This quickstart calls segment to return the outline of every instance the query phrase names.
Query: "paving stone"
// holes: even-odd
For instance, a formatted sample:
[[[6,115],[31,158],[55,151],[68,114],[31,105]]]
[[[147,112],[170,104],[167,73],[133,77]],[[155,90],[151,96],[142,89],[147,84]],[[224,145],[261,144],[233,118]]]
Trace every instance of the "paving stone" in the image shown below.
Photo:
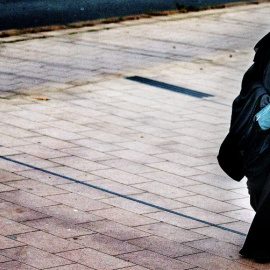
[[[125,261],[106,254],[97,251],[89,248],[84,248],[86,249],[81,249],[73,251],[64,252],[59,254],[59,256],[66,258],[70,260],[78,262],[83,265],[91,267],[95,269],[105,270],[109,270],[113,269],[122,268],[127,266],[131,266],[132,264]]]
[[[165,154],[155,155],[160,158],[161,158],[166,161],[170,161],[187,166],[196,166],[205,165],[206,162],[204,160],[197,158],[191,157],[178,153],[167,153]]]
[[[5,262],[7,262],[11,261],[11,259],[3,256],[0,256],[0,265]]]
[[[124,143],[118,143],[119,146],[129,149],[144,153],[145,154],[151,155],[160,154],[168,152],[167,150],[154,146],[145,143],[137,142],[126,142]]]
[[[174,270],[189,269],[193,267],[189,264],[178,261],[150,251],[137,251],[139,252],[135,252],[118,256],[118,257],[129,261],[136,264],[146,267],[150,269],[176,269]]]
[[[48,268],[69,264],[72,262],[68,260],[41,250],[29,246],[25,246],[23,247],[19,247],[2,250],[0,251],[0,255],[3,255],[18,261],[37,268],[37,269],[44,268]]]
[[[2,249],[3,250],[15,247],[23,246],[26,245],[18,241],[13,240],[7,237],[3,236],[0,235],[0,243],[1,241],[0,251],[0,253]]]
[[[83,135],[71,132],[59,129],[60,128],[45,128],[37,130],[38,133],[61,140],[65,141],[72,140],[81,139],[86,137]]]
[[[141,183],[150,182],[151,180],[141,176],[116,169],[105,169],[107,170],[103,170],[93,171],[92,173],[98,176],[110,179],[111,180],[124,184],[128,185],[133,184]]]
[[[16,161],[21,162],[28,165],[35,166],[41,168],[46,168],[56,166],[59,164],[40,158],[27,154],[20,154],[18,155],[12,155],[12,159]]]
[[[188,186],[199,184],[199,182],[195,181],[185,177],[180,176],[166,172],[162,171],[156,171],[158,172],[146,173],[142,174],[144,177],[166,184],[177,187]]]
[[[133,266],[131,267],[126,267],[121,269],[126,270],[146,270],[150,268],[146,268],[139,266]]]
[[[181,217],[182,211],[186,208],[184,208],[179,210],[175,209],[172,211],[176,211],[174,212],[179,213],[179,215],[176,215],[176,214],[163,211],[161,211],[154,213],[144,214],[147,216],[156,220],[160,221],[182,228],[189,229],[194,228],[198,228],[206,226],[207,225],[203,223],[193,219],[194,218],[200,218],[197,216],[192,216],[186,215],[191,218],[189,218],[182,216]]]
[[[197,145],[195,146],[200,149],[205,149],[213,147],[217,147],[218,145],[215,143],[200,139],[192,137],[193,136],[178,136],[176,137],[172,137],[171,140],[186,145],[195,147],[193,146]]]
[[[239,235],[232,232],[226,231],[218,228],[210,227],[204,227],[206,228],[201,228],[193,229],[192,231],[199,233],[199,234],[207,236],[218,240],[236,245],[241,246],[244,244],[245,236]],[[223,226],[226,228],[226,225]]]
[[[7,148],[20,146],[29,145],[30,143],[23,139],[19,138],[15,138],[7,135],[1,134],[0,135],[1,141],[1,145]],[[19,150],[13,149],[14,150],[18,152],[20,152]]]
[[[135,120],[130,120],[125,118],[113,115],[107,115],[109,116],[104,116],[97,118],[101,121],[108,122],[114,124],[118,123],[117,124],[117,125],[128,128],[131,127],[138,125],[139,125],[139,122],[133,121]]]
[[[119,135],[112,134],[98,130],[94,131],[89,130],[91,131],[82,132],[81,134],[85,135],[90,138],[95,139],[109,143],[113,143],[129,141],[130,140],[123,137],[117,136]]]
[[[163,136],[164,138],[169,137],[176,136],[177,134],[177,133],[173,131],[160,128],[147,125],[144,125],[140,126],[132,127],[132,129],[153,135],[157,136],[162,138]],[[121,106],[124,106],[124,104],[121,104]]]
[[[145,164],[159,162],[164,161],[160,158],[159,158],[144,154],[131,150],[123,150],[119,151],[114,151],[109,153],[112,155],[121,158],[136,162],[143,164]]]
[[[196,132],[198,131],[197,125],[196,128],[189,128],[185,127],[185,128],[176,129],[174,130],[175,134],[176,132],[183,135],[194,137],[200,139],[200,138],[204,138],[208,140],[211,140],[219,137],[220,136],[216,133],[212,133],[208,131],[206,131],[200,130],[200,132]],[[222,137],[226,136],[226,134],[222,134]],[[216,109],[215,112],[213,113],[216,113]],[[209,109],[206,110],[209,111]],[[200,107],[199,109],[201,109]],[[194,111],[194,108],[193,109]]]
[[[222,176],[224,175],[224,173],[218,164],[209,164],[207,165],[195,167],[198,168],[200,170],[207,172],[207,173],[211,173]]]
[[[113,181],[105,179],[101,179],[99,180],[89,181],[88,183],[99,188],[103,188],[103,189],[118,193],[119,193],[122,195],[138,194],[144,192],[140,189],[137,189],[137,188],[126,185],[119,183],[115,183],[115,181]]]
[[[116,198],[103,199],[102,202],[116,207],[119,208],[135,213],[140,214],[148,213],[157,211],[156,208],[151,207],[146,205],[144,205],[135,201],[127,200],[129,199],[118,197],[114,197]]]
[[[77,156],[88,160],[95,161],[99,161],[112,159],[116,158],[114,156],[98,151],[92,149],[81,147],[68,147],[70,148],[62,149],[60,150],[71,155]]]
[[[250,223],[248,223],[240,221],[237,221],[235,222],[223,224],[223,226],[229,229],[230,229],[246,234],[248,233],[250,227]]]
[[[37,269],[22,263],[14,261],[10,262],[0,263],[0,269],[3,270],[11,269],[22,270],[33,270]]]
[[[68,264],[70,265],[61,266],[54,268],[49,268],[52,270],[87,270],[91,269],[90,270],[94,268],[90,268],[85,266],[81,264]]]
[[[197,240],[207,238],[201,234],[195,233],[195,234],[191,231],[176,227],[165,223],[161,222],[159,223],[137,227],[137,229],[165,238],[169,240],[175,241],[181,243]]]
[[[8,124],[10,124],[12,121],[12,125],[14,125],[14,126],[28,130],[37,130],[41,128],[44,128],[45,125],[42,123],[32,121],[27,119],[23,119],[23,118],[10,115],[4,114],[6,115],[1,114],[2,120],[1,118],[1,122]],[[17,140],[18,142],[20,141],[18,140]]]
[[[136,174],[155,171],[155,169],[149,167],[145,165],[144,165],[134,162],[124,159],[117,159],[113,160],[103,161],[102,164],[121,170],[131,173]]]
[[[58,176],[53,175],[45,172],[34,170],[29,170],[17,173],[25,178],[28,178],[42,182],[46,184],[53,185],[57,185],[70,183],[70,180],[65,179]]]
[[[239,253],[239,247],[232,244],[227,243],[214,239],[208,238],[210,239],[205,239],[186,243],[186,245],[203,251],[212,254],[226,258],[230,260],[236,260],[240,258],[241,257]]]
[[[24,243],[39,249],[46,251],[50,253],[55,253],[72,250],[78,249],[82,247],[82,246],[76,243],[61,238],[47,233],[45,232],[38,231],[34,232],[31,232],[17,235],[17,240],[22,243]]]
[[[69,194],[64,194],[46,197],[53,201],[72,207],[78,209],[85,211],[90,211],[102,209],[106,208],[110,208],[111,206],[107,204],[79,195],[78,194],[68,193]]]
[[[110,208],[108,209],[100,210],[96,211],[92,211],[92,213],[98,216],[117,222],[131,227],[154,223],[156,223],[156,220],[140,215],[133,213],[132,212],[117,208]]]
[[[92,139],[82,139],[78,140],[73,140],[72,142],[80,146],[84,146],[84,147],[92,149],[97,151],[104,152],[119,150],[123,149],[123,147],[111,143],[107,143],[100,140]]]
[[[185,207],[188,205],[179,202],[172,199],[170,199],[148,192],[146,192],[144,193],[132,195],[130,197],[140,200],[147,203],[151,204],[168,209],[175,209],[183,207]]]
[[[162,146],[165,149],[167,149],[167,152],[175,151],[178,153],[192,157],[198,158],[212,155],[216,155],[217,153],[216,147],[211,148],[207,149],[200,149],[193,147],[189,145],[179,144],[170,144]]]
[[[0,202],[0,216],[1,216],[14,221],[20,222],[28,220],[33,220],[42,218],[46,217],[46,215],[37,211],[32,210],[28,208],[17,205],[12,203],[6,202]]]
[[[256,262],[252,260],[246,258],[242,258],[237,261],[238,262],[247,266],[248,267],[253,268],[251,269],[266,270],[269,268],[269,263],[263,264],[259,264]]]
[[[74,147],[75,145],[69,142],[64,141],[49,137],[43,136],[37,136],[35,137],[30,137],[25,139],[26,141],[37,144],[39,145],[57,150],[64,149],[65,147],[65,149],[70,147]]]
[[[9,113],[13,115],[21,117],[26,119],[29,120],[36,122],[52,121],[55,120],[54,118],[46,115],[35,112],[35,114],[34,115],[31,111],[25,110],[21,110],[18,112],[19,111],[9,112]]]
[[[247,187],[243,187],[241,188],[236,188],[232,190],[234,192],[238,194],[244,195],[241,197],[243,198],[248,198],[249,197],[248,192],[248,191]]]
[[[8,219],[3,217],[0,217],[0,225],[1,223],[0,231],[1,235],[2,235],[6,236],[11,235],[28,232],[30,232],[36,230],[30,227],[19,223]]]
[[[78,237],[73,241],[75,242],[86,247],[88,247],[102,252],[111,255],[118,255],[132,252],[137,251],[143,249],[141,248],[136,246],[128,243],[127,241],[121,241],[111,237],[105,235],[99,234],[94,234],[90,235],[86,235],[84,236]]]
[[[4,124],[1,129],[1,133],[3,133],[3,134],[18,138],[25,138],[32,137],[36,135],[36,133],[31,131],[16,127],[12,125]],[[12,111],[14,111],[13,109]]]
[[[24,224],[30,227],[38,229],[56,236],[63,238],[67,238],[76,237],[84,235],[88,235],[94,233],[94,232],[79,225],[77,225],[73,222],[68,222],[60,219],[49,217],[48,218],[38,219],[39,220],[28,221],[24,222]]]
[[[9,148],[1,146],[1,154],[4,156],[10,156],[18,154],[20,154],[20,152],[14,149]]]
[[[148,145],[156,146],[157,147],[161,147],[162,145],[170,143],[171,141],[165,138],[161,138],[154,135],[151,135],[146,133],[140,132],[136,132],[136,133],[129,134],[124,136],[130,139],[130,140],[134,140],[140,142],[140,143],[144,143]],[[166,114],[164,111],[164,115]]]
[[[255,269],[250,267],[246,265],[231,261],[221,257],[207,253],[200,253],[198,254],[197,254],[181,257],[180,260],[191,264],[195,266],[203,267],[203,269],[212,270],[219,268],[217,269],[236,269],[242,270],[250,269],[248,270]]]
[[[96,200],[103,199],[111,197],[114,197],[114,195],[102,191],[88,186],[77,183],[72,184],[68,183],[70,184],[61,185],[60,187],[63,189],[71,192],[77,194],[84,196],[88,198]]]
[[[9,191],[17,190],[17,188],[14,188],[6,184],[0,184],[0,192],[4,192]]]
[[[69,107],[63,107],[62,109],[67,111],[68,112],[72,112],[77,113],[83,116],[87,116],[91,115],[92,117],[95,116],[99,116],[106,115],[102,112],[99,112],[88,107],[88,108],[80,106],[72,106],[71,108]],[[70,98],[72,99],[73,97],[71,96]]]
[[[65,221],[75,223],[75,224],[80,223],[95,221],[103,219],[103,218],[85,212],[74,208],[63,205],[55,205],[53,206],[45,207],[41,207],[40,206],[39,211],[48,215],[51,216],[61,219]]]
[[[142,237],[149,236],[150,234],[146,232],[129,227],[109,220],[102,220],[104,221],[91,222],[83,224],[80,225],[83,226],[83,227],[102,234],[121,240],[128,240]]]
[[[58,204],[54,202],[49,200],[35,195],[30,193],[19,190],[15,190],[15,191],[4,192],[0,193],[0,199],[6,200],[6,201],[14,203],[22,206],[27,207],[31,209],[35,209],[41,207],[54,205]]]
[[[66,183],[73,183],[74,181],[71,181],[75,179],[75,181],[80,180],[81,181],[86,181],[100,179],[100,178],[95,177],[88,172],[83,171],[63,165],[63,166],[54,167],[46,169],[50,172],[46,173],[49,174],[53,176],[55,175],[67,181]]]
[[[90,128],[82,125],[77,124],[67,121],[61,120],[57,120],[59,121],[52,121],[46,122],[46,124],[52,127],[59,128],[67,131],[78,132],[82,132],[87,131],[92,128]]]
[[[239,194],[219,188],[204,184],[200,185],[198,185],[190,187],[183,187],[183,189],[191,191],[194,193],[196,193],[208,197],[219,200],[223,201],[228,200],[242,198],[246,196]]]
[[[200,208],[213,212],[217,213],[222,212],[227,210],[228,211],[238,209],[239,207],[229,204],[230,203],[221,202],[218,200],[210,198],[200,195],[194,195],[196,196],[185,197],[177,199],[177,200],[186,204],[192,205],[198,208]]]
[[[134,133],[134,130],[116,125],[104,122],[100,122],[96,124],[101,130],[108,133],[112,133],[117,135],[124,136],[124,135]],[[120,105],[115,103],[112,105],[119,107],[117,108],[121,108],[121,112],[123,111],[127,112],[123,107],[119,106]]]
[[[185,207],[185,208],[178,209],[180,210],[182,214],[193,217],[198,218],[202,220],[206,220],[209,222],[216,224],[227,223],[232,222],[237,220],[230,218],[227,219],[226,217],[224,220],[224,215],[222,214],[217,214],[213,212],[199,208],[195,207]]]
[[[174,198],[192,195],[194,193],[187,191],[183,190],[176,187],[171,186],[158,182],[148,182],[150,183],[145,183],[133,185],[135,187],[158,195],[163,196],[167,198]]]
[[[74,168],[78,170],[85,171],[85,172],[89,171],[102,169],[106,169],[107,167],[101,164],[84,159],[78,157],[74,157],[68,157],[53,159],[53,161],[66,166],[69,167]]]
[[[244,208],[250,210],[252,210],[253,209],[250,204],[250,199],[248,198],[244,198],[240,199],[226,201],[229,203],[239,208],[242,207],[240,208]]]
[[[159,163],[149,164],[148,166],[164,171],[175,174],[180,176],[187,177],[194,175],[203,174],[204,172],[200,170],[186,166],[172,162],[161,162]]]
[[[241,209],[242,210],[237,210],[224,213],[222,213],[224,216],[231,217],[238,220],[246,222],[251,223],[255,215],[254,211],[253,210]]]
[[[8,185],[21,190],[25,190],[27,192],[32,193],[39,196],[47,196],[51,195],[60,194],[66,193],[66,191],[59,188],[54,187],[50,185],[47,185],[43,183],[38,182],[34,180],[19,180],[17,181],[7,182]],[[1,185],[0,188],[1,190]]]
[[[220,188],[224,189],[229,190],[236,188],[238,188],[241,186],[246,186],[244,182],[244,181],[239,183],[231,179],[227,176],[223,175],[223,176],[212,174],[200,174],[202,175],[193,176],[189,177],[192,179],[199,182],[199,183],[203,183]]]
[[[25,178],[16,174],[12,173],[2,170],[0,172],[0,182],[3,182],[17,180],[23,179]]]
[[[57,150],[55,150],[39,145],[33,145],[33,144],[31,145],[14,147],[14,149],[30,155],[38,157],[42,159],[49,159],[63,157],[68,155],[64,153]]]
[[[151,236],[149,237],[145,237],[127,241],[130,243],[140,247],[160,254],[166,256],[174,258],[176,257],[193,254],[196,253],[201,252],[201,251],[195,248],[191,248],[178,242],[155,236]]]
[[[26,166],[13,162],[6,160],[1,159],[0,166],[1,171],[2,169],[7,171],[10,172],[19,172],[24,171],[28,168]]]

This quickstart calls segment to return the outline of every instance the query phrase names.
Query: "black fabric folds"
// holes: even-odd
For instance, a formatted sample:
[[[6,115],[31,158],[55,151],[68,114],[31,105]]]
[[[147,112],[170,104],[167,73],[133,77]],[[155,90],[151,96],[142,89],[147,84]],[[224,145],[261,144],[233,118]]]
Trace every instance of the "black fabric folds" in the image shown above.
[[[218,158],[220,165],[226,173],[234,179],[239,181],[246,175],[248,179],[248,187],[252,206],[256,212],[255,216],[242,249],[240,250],[240,254],[254,259],[258,262],[270,262],[270,157],[270,130],[262,131],[255,119],[255,114],[265,106],[269,104],[270,94],[270,33],[259,41],[255,47],[256,53],[254,59],[254,63],[245,74],[243,78],[241,91],[239,96],[233,101],[231,123],[229,133],[221,145]]]
[[[267,104],[267,100],[270,100],[270,90],[265,87],[264,82],[264,72],[270,60],[270,34],[267,34],[255,47],[256,53],[254,59],[254,63],[245,74],[243,78],[241,91],[238,97],[234,100],[232,108],[231,123],[229,133],[221,145],[218,156],[218,161],[222,169],[234,180],[239,181],[245,176],[249,177],[260,173],[264,168],[261,166],[266,166],[265,162],[261,163],[256,163],[256,161],[261,154],[269,148],[270,142],[269,131],[261,131],[257,123],[254,119],[255,114]]]

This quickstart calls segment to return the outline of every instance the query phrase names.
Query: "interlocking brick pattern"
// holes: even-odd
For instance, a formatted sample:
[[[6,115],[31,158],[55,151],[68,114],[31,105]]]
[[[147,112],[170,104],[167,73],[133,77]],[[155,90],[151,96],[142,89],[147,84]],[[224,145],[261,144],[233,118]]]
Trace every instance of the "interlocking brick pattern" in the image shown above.
[[[220,170],[216,158],[219,146],[228,131],[232,102],[240,90],[242,76],[252,62],[254,45],[269,29],[270,3],[258,5],[246,5],[223,9],[129,21],[114,24],[5,38],[0,38],[0,156],[11,158],[14,162],[0,158],[0,269],[17,270],[49,269],[54,270],[150,270],[174,270],[194,269],[199,270],[234,269],[239,270],[268,269],[269,265],[257,265],[252,261],[240,257],[238,253],[245,237],[201,222],[147,205],[152,204],[189,216],[217,224],[246,234],[254,214],[250,206],[245,180],[239,183],[231,180]],[[134,75],[213,95],[202,99],[131,81],[124,78]],[[115,193],[145,202],[141,204],[120,196]],[[86,185],[92,185],[113,192],[108,193]],[[28,167],[19,163],[25,163],[38,168]],[[76,179],[87,184],[76,183]]]

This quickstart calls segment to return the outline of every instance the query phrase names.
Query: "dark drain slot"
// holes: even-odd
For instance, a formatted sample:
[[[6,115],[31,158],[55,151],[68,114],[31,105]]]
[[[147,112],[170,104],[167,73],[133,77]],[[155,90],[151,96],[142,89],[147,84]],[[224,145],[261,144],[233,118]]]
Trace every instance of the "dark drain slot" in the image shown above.
[[[149,85],[155,87],[161,88],[167,90],[191,96],[198,98],[211,97],[213,97],[213,95],[208,94],[194,90],[189,89],[185,88],[170,84],[164,83],[159,81],[153,80],[146,78],[138,76],[133,76],[131,77],[127,77],[126,79],[137,82]]]

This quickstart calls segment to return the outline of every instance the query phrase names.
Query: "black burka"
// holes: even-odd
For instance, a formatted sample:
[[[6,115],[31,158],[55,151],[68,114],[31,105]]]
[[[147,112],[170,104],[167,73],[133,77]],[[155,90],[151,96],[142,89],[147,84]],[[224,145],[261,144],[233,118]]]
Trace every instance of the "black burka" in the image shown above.
[[[242,83],[242,89],[239,95],[233,103],[232,112],[231,125],[229,133],[221,147],[218,159],[221,166],[229,176],[238,181],[245,175],[248,179],[247,183],[249,191],[252,206],[256,212],[255,216],[242,249],[240,250],[240,254],[249,257],[254,258],[261,262],[270,261],[270,146],[270,130],[262,131],[255,119],[255,114],[270,102],[270,32],[255,47],[256,55],[255,53],[254,63],[244,75]],[[231,160],[237,160],[237,167],[232,164],[230,169]],[[234,149],[223,150],[227,148],[234,147]],[[230,153],[235,156],[230,158]]]

